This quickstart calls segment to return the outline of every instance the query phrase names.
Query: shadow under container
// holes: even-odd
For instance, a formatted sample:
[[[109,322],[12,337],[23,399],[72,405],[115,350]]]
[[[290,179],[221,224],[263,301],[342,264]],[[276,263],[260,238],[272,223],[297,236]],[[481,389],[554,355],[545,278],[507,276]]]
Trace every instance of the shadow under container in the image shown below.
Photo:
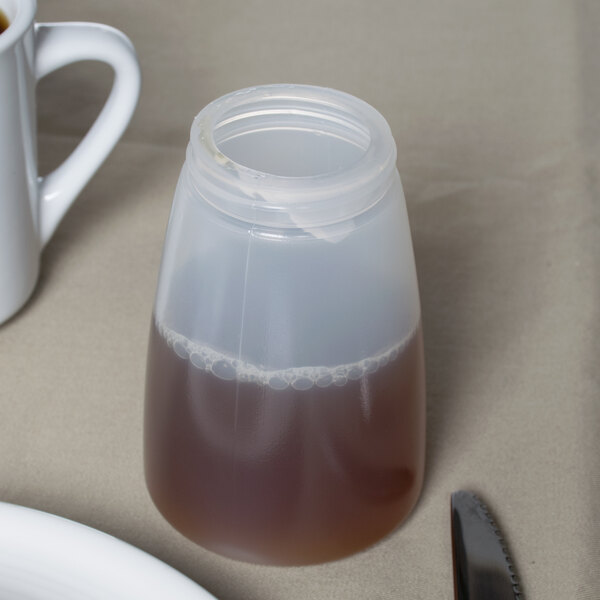
[[[307,86],[282,85],[252,88],[233,93],[209,104],[195,119],[168,226],[152,322],[147,371],[145,423],[145,464],[147,485],[157,508],[174,527],[198,544],[231,558],[265,564],[300,565],[337,559],[371,545],[394,529],[415,506],[423,481],[425,434],[424,370],[418,285],[404,197],[396,165],[396,148],[387,123],[376,110],[356,98],[334,90]]]

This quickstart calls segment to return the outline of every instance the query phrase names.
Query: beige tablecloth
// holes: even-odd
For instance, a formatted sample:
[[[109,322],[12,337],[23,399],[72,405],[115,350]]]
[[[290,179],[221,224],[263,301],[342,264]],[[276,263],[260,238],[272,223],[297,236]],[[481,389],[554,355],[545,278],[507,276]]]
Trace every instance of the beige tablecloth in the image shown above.
[[[138,110],[126,135],[62,223],[44,253],[41,279],[30,304],[0,330],[0,499],[41,509],[91,525],[140,547],[187,574],[222,600],[453,598],[448,497],[455,488],[474,489],[488,501],[508,539],[528,600],[600,599],[600,478],[600,276],[599,138],[600,134],[600,4],[594,0],[456,0],[452,2],[401,0],[223,0],[215,3],[202,0],[40,0],[39,20],[87,20],[105,22],[124,30],[136,44],[145,80]],[[269,82],[300,82],[340,88],[372,103],[390,122],[398,147],[398,165],[405,186],[421,290],[428,376],[428,447],[426,481],[420,502],[407,523],[377,546],[343,561],[306,568],[261,568],[220,558],[188,542],[162,519],[148,497],[142,471],[142,425],[146,343],[164,232],[192,118],[207,102],[233,89]],[[65,156],[101,106],[111,80],[107,68],[83,63],[48,77],[38,88],[41,171],[47,171]]]

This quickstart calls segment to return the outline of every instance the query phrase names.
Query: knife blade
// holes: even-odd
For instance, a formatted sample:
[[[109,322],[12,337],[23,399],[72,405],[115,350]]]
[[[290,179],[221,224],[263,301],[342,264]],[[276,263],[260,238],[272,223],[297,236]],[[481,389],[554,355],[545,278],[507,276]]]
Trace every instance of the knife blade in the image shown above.
[[[457,491],[451,495],[452,551],[453,555],[455,600],[524,600],[512,562],[509,557],[505,542],[487,508],[474,494],[466,491]]]

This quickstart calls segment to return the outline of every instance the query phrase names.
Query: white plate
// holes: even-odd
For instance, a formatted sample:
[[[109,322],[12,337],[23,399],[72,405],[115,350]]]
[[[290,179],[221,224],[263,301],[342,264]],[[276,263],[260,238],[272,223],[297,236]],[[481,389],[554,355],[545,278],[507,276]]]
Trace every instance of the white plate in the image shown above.
[[[154,557],[118,539],[94,529],[54,515],[23,507],[0,502],[0,600],[166,600],[171,598],[179,600],[215,600],[213,596],[185,576]]]

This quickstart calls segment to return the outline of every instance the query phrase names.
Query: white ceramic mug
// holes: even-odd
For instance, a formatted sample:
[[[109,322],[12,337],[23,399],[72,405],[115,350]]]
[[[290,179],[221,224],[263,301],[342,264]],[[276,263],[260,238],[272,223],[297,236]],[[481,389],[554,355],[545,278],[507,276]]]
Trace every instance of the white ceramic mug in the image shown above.
[[[112,27],[93,23],[35,23],[36,0],[0,0],[0,8],[11,24],[0,36],[0,324],[11,317],[29,299],[38,278],[40,253],[71,204],[113,148],[128,124],[136,106],[140,88],[140,69],[133,46],[126,36]],[[83,60],[97,60],[105,62],[113,68],[115,75],[112,90],[96,121],[70,156],[55,170],[43,178],[37,176],[35,87],[38,80],[53,71],[70,63]]]

